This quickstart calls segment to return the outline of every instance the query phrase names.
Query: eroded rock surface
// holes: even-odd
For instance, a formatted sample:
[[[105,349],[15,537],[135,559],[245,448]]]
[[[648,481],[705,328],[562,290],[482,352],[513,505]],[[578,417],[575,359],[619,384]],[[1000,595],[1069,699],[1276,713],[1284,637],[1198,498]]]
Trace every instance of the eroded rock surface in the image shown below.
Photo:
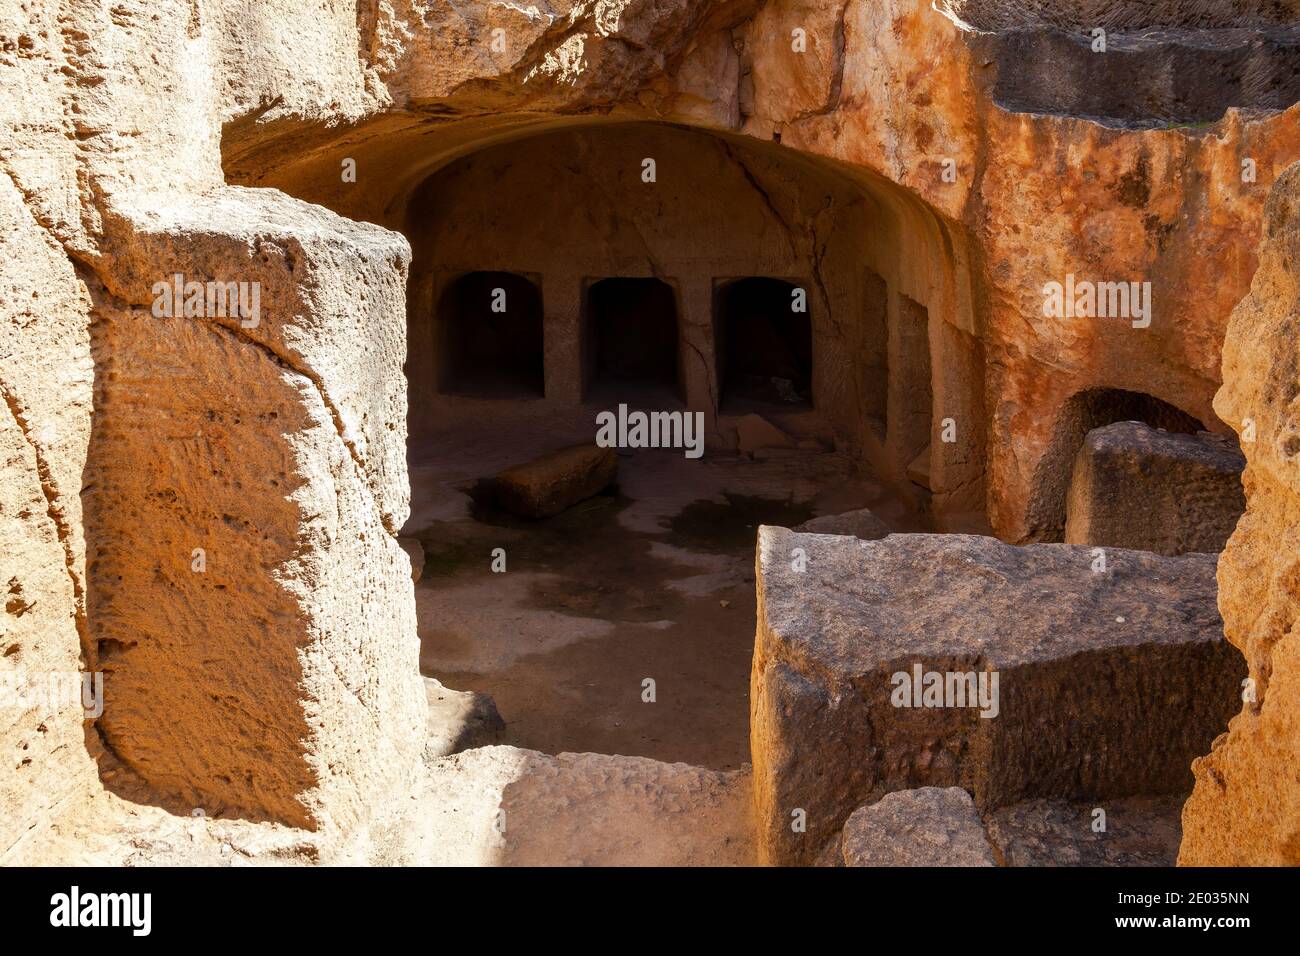
[[[405,464],[401,313],[408,248],[401,236],[268,191],[233,189],[179,208],[137,212],[117,223],[105,241],[114,262],[113,282],[96,287],[96,413],[86,468],[96,479],[86,484],[88,622],[110,701],[97,725],[118,759],[174,808],[344,830],[362,820],[377,796],[408,782],[419,757],[425,717],[408,557],[394,536],[409,511]],[[196,275],[247,283],[259,293],[256,312],[193,315],[177,298],[159,301],[178,273],[187,281]]]
[[[0,772],[0,857],[74,831],[94,846],[76,811],[89,801],[114,804],[95,818],[102,836],[122,811],[100,784],[107,782],[138,799],[348,829],[418,769],[426,720],[415,657],[410,565],[394,537],[406,515],[404,343],[408,199],[433,172],[474,151],[546,130],[619,121],[688,125],[714,138],[713,153],[742,139],[819,169],[833,169],[856,188],[872,229],[873,286],[883,289],[872,320],[889,329],[890,369],[865,360],[855,328],[828,328],[821,345],[870,377],[892,372],[890,395],[930,395],[896,416],[914,435],[880,436],[860,395],[849,448],[900,472],[915,461],[938,514],[983,510],[1006,539],[1039,539],[1059,531],[1065,489],[1037,500],[1055,463],[1075,449],[1053,449],[1063,411],[1082,391],[1100,386],[1151,393],[1218,429],[1210,399],[1220,380],[1220,341],[1255,269],[1265,192],[1300,149],[1286,73],[1274,71],[1290,7],[1253,3],[809,3],[805,0],[566,1],[431,8],[410,2],[309,7],[286,0],[255,3],[122,0],[109,7],[26,0],[0,2],[0,587],[7,588],[3,668],[104,670],[111,688],[103,720],[88,727],[73,708],[6,710],[0,736],[13,757]],[[1255,679],[1255,698],[1201,766],[1188,812],[1187,860],[1295,862],[1293,179],[1267,216],[1272,243],[1224,353],[1225,389],[1215,407],[1236,428],[1260,426],[1245,482],[1252,503],[1221,568],[1225,620]],[[1267,31],[1258,59],[1242,61],[1240,38],[1220,33],[1205,58],[1231,82],[1213,88],[1177,69],[1169,90],[1123,65],[1135,62],[1121,36],[1112,61],[1073,56],[1072,68],[1106,74],[1087,84],[1007,64],[1070,44],[1043,31],[1185,31],[1138,52],[1187,63],[1188,31]],[[1151,280],[1157,304],[1149,327],[1045,317],[1041,289],[1065,278]],[[187,278],[262,283],[263,322],[154,316],[154,283],[182,272]],[[1171,761],[1218,697],[1208,674],[1184,728],[1152,751]],[[1149,82],[1140,115],[1110,115],[1129,77]],[[810,244],[818,261],[830,225],[814,202],[810,230],[778,230]],[[934,361],[906,363],[904,345],[932,345]],[[851,397],[862,382],[839,375],[825,386]],[[948,416],[955,440],[934,441]]]
[[[19,105],[0,93],[0,154],[11,158],[0,166],[0,604],[0,861],[40,862],[26,853],[42,826],[73,812],[96,786],[94,754],[99,742],[82,701],[82,675],[93,668],[94,650],[87,640],[85,604],[85,533],[80,492],[91,426],[94,367],[90,352],[89,298],[75,268],[47,227],[51,216],[71,214],[55,184],[66,171],[53,155],[36,160],[53,130],[33,128],[23,150],[16,152],[15,131],[5,123]],[[19,81],[12,65],[0,65],[0,73],[24,93],[25,111],[48,105],[48,64],[28,61]],[[38,200],[10,175],[13,165],[29,165],[37,177],[50,177]]]
[[[423,546],[419,538],[402,536],[397,539],[399,544],[406,553],[410,561],[412,582],[417,584],[422,577],[426,558]]]
[[[1229,641],[1240,650],[1249,668],[1250,683],[1241,689],[1242,707],[1210,751],[1193,765],[1197,784],[1183,811],[1183,840],[1178,861],[1191,865],[1295,865],[1300,862],[1300,636],[1300,590],[1295,583],[1300,572],[1300,408],[1297,404],[1297,325],[1300,308],[1300,165],[1292,166],[1270,197],[1260,267],[1250,293],[1233,312],[1224,351],[1225,384],[1216,397],[1216,409],[1245,437],[1249,430],[1256,440],[1241,442],[1247,461],[1244,477],[1248,507],[1221,558],[1219,603]]]

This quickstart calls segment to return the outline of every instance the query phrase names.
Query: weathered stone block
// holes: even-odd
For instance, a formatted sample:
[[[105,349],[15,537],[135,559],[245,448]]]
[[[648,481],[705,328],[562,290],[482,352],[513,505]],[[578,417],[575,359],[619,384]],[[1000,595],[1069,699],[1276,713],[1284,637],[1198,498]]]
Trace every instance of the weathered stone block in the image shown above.
[[[410,509],[405,461],[404,288],[409,249],[401,236],[265,190],[229,189],[191,203],[114,220],[115,298],[105,296],[95,328],[97,402],[83,495],[87,518],[89,636],[105,671],[106,704],[98,729],[115,754],[170,808],[346,831],[419,770],[427,707],[420,681],[411,562],[395,538]],[[247,283],[260,291],[257,316],[175,313],[153,308],[176,273],[193,280]]]
[[[1246,460],[1231,440],[1205,433],[1194,435],[1161,431],[1139,422],[1127,421],[1090,430],[1076,458],[1067,503],[1066,543],[1136,549],[1168,555],[1221,551],[1244,510],[1245,499],[1240,476]]]
[[[972,799],[962,788],[927,787],[890,793],[877,802],[854,811],[845,823],[841,849],[846,866],[938,866],[971,867],[997,866],[997,862]]]
[[[494,491],[501,506],[514,513],[531,518],[544,518],[553,516],[573,505],[597,494],[613,482],[617,473],[617,455],[614,449],[588,445],[577,445],[555,451],[530,462],[508,468],[497,475],[494,481]]]
[[[894,535],[879,541],[808,535],[764,526],[759,535],[757,643],[751,681],[751,736],[761,857],[772,863],[809,863],[855,808],[900,788],[963,786],[982,810],[1036,797],[1083,798],[1183,791],[1191,784],[1190,762],[1222,729],[1235,707],[1243,666],[1224,640],[1215,600],[1215,561],[1209,554],[1169,557],[1115,550],[1099,574],[1088,549],[1063,545],[1010,546],[991,538],[961,535]],[[919,674],[922,707],[906,705]],[[932,673],[938,675],[943,706],[934,706]],[[796,832],[791,819],[802,809],[807,832]]]

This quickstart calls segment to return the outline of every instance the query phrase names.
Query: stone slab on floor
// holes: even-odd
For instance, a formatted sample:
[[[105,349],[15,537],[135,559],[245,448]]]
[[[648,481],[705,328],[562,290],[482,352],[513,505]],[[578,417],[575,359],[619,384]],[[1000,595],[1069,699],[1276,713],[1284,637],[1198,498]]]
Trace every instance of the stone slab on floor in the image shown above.
[[[1191,759],[1206,750],[1238,706],[1242,659],[1224,640],[1216,603],[1215,558],[1210,555],[1163,556],[1113,549],[1105,572],[1095,572],[1090,548],[1061,545],[1012,546],[981,536],[896,534],[878,541],[810,535],[765,526],[760,530],[757,563],[758,630],[751,683],[751,740],[760,860],[773,863],[811,863],[853,810],[894,790],[957,785],[971,792],[980,811],[1039,797],[1080,799],[1188,791]],[[935,672],[954,706],[903,706],[919,671],[922,690]],[[806,815],[806,832],[795,832],[790,823],[797,810]],[[956,695],[972,688],[973,707]],[[979,706],[980,675],[989,704]]]
[[[549,453],[529,462],[507,468],[496,476],[494,483],[497,500],[504,508],[523,517],[544,518],[556,515],[575,504],[597,494],[614,482],[617,474],[617,453],[611,448],[604,448],[593,445],[576,445]]]
[[[1119,422],[1089,431],[1076,458],[1067,501],[1066,542],[1091,546],[1129,548],[1169,555],[1221,551],[1246,507],[1241,477],[1246,461],[1233,440],[1205,433],[1194,435],[1162,431],[1139,422]]]
[[[959,788],[927,787],[890,793],[874,804],[858,808],[846,821],[841,840],[841,851],[844,865],[856,867],[896,866],[936,866],[973,867],[996,866],[997,862],[970,794]]]
[[[392,821],[387,838],[377,838],[374,863],[423,865],[616,866],[751,865],[754,858],[749,768],[726,772],[639,757],[564,753],[554,756],[507,746],[493,746],[463,752],[431,764],[406,816]]]

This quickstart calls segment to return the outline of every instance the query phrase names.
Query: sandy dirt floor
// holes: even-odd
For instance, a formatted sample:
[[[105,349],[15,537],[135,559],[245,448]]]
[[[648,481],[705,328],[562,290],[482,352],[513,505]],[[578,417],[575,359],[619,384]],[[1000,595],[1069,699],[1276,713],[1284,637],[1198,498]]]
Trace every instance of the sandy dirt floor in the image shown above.
[[[545,403],[450,399],[446,424],[411,444],[413,516],[404,533],[420,539],[427,555],[423,577],[416,586],[423,672],[454,688],[492,694],[507,724],[506,743],[550,753],[569,751],[645,756],[723,770],[748,763],[748,683],[755,628],[754,538],[760,523],[791,526],[814,516],[868,506],[896,531],[927,530],[923,520],[881,484],[857,474],[845,455],[811,450],[759,462],[721,450],[690,461],[678,449],[621,451],[618,487],[544,522],[516,518],[475,500],[474,484],[504,468],[560,446],[593,439],[595,410],[549,410]],[[492,551],[505,549],[506,573],[491,571]],[[655,681],[655,703],[642,702],[644,679]]]

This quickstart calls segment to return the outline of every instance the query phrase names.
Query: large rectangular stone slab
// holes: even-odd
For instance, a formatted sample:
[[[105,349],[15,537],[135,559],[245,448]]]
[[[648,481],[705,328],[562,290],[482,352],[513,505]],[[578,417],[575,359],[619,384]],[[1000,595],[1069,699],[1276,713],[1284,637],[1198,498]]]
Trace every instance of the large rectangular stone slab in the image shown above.
[[[1077,454],[1067,501],[1066,543],[1128,548],[1169,555],[1221,551],[1246,507],[1241,477],[1246,461],[1232,440],[1208,434],[1190,435],[1159,430],[1139,422],[1119,422],[1090,431]]]
[[[1191,785],[1190,763],[1224,727],[1238,704],[1241,659],[1224,640],[1215,600],[1215,559],[1209,555],[1170,557],[1114,549],[1100,571],[1090,549],[1063,545],[1009,546],[993,538],[961,535],[894,535],[879,541],[805,534],[764,526],[758,545],[758,630],[751,685],[751,733],[760,855],[767,863],[810,864],[855,808],[898,789],[963,786],[982,810],[1036,797],[1080,799],[1186,791]],[[997,676],[996,716],[982,717],[979,706],[896,707],[918,666],[923,674],[970,674],[990,692]]]

